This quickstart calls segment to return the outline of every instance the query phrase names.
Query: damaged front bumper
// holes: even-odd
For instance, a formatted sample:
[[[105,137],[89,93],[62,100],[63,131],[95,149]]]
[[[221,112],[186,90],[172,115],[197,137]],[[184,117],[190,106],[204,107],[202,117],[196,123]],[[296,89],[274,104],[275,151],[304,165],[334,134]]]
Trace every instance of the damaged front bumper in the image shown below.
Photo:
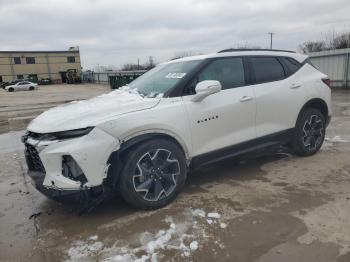
[[[43,184],[45,176],[45,173],[38,172],[34,171],[28,171],[28,176],[32,179],[32,183],[37,190],[46,196],[52,199],[57,200],[62,200],[66,197],[72,197],[76,199],[80,198],[82,194],[82,189],[76,190],[61,190],[45,187]]]
[[[93,128],[89,134],[83,136],[60,140],[45,140],[45,136],[36,137],[30,135],[24,138],[25,148],[25,152],[28,168],[28,173],[37,189],[48,197],[55,198],[62,196],[80,194],[85,194],[87,190],[93,190],[101,187],[103,181],[106,177],[109,165],[108,162],[109,156],[115,151],[119,149],[119,141],[109,134],[98,128]]]

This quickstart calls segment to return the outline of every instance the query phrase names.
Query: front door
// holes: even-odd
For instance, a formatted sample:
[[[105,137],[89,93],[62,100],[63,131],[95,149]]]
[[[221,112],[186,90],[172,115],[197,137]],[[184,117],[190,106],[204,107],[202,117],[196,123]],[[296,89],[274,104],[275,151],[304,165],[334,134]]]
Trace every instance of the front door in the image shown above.
[[[26,90],[27,89],[27,85],[26,82],[19,82],[17,85],[17,90]]]
[[[192,148],[193,156],[199,155],[227,147],[256,138],[255,125],[255,119],[256,109],[254,93],[252,86],[246,86],[245,75],[243,63],[243,59],[239,57],[223,58],[214,60],[201,71],[193,80],[188,88],[194,90],[196,83],[205,80],[218,80],[222,86],[222,90],[215,94],[210,95],[200,102],[192,102],[193,95],[183,96],[183,102],[188,116],[192,139]]]

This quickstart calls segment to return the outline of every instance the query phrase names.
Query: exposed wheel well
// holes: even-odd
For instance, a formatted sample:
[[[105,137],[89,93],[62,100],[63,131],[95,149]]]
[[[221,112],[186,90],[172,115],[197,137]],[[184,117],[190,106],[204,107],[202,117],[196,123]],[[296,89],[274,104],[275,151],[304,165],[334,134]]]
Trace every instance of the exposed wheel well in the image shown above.
[[[127,152],[140,144],[155,138],[167,139],[177,145],[184,154],[186,159],[186,155],[184,149],[181,145],[176,139],[169,135],[161,133],[149,133],[147,134],[143,134],[135,137],[122,143],[120,149],[117,151],[113,152],[109,158],[108,162],[111,166],[108,170],[107,179],[104,181],[108,184],[112,185],[113,188],[117,185],[122,169],[124,159],[127,155]]]
[[[328,117],[328,111],[329,113],[328,107],[325,101],[321,99],[317,98],[309,101],[304,105],[301,111],[302,111],[306,108],[313,108],[317,109],[322,113],[326,120]]]

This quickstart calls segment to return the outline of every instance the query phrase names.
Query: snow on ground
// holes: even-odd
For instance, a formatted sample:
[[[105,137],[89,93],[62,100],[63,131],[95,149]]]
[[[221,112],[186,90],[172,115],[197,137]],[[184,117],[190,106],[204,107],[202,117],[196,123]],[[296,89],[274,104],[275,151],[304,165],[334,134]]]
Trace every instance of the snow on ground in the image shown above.
[[[212,218],[218,219],[222,216],[220,214],[216,213],[209,213],[208,212],[207,217]]]
[[[95,235],[88,238],[91,240],[95,240],[95,241],[99,238],[97,237],[99,236]]]
[[[82,241],[78,241],[74,242],[72,247],[68,250],[68,255],[72,260],[73,261],[83,261],[84,259],[97,254],[103,247],[103,243],[98,241],[98,242]]]
[[[224,229],[225,228],[227,227],[227,224],[225,223],[220,223],[220,227]]]
[[[345,143],[349,141],[344,139],[343,139],[339,136],[333,136],[335,137],[331,138],[326,137],[325,140],[329,142],[335,143],[336,142]]]
[[[221,216],[219,213],[213,212],[207,214],[201,209],[186,209],[182,217],[182,221],[176,221],[171,217],[167,217],[163,220],[168,226],[155,232],[143,232],[137,236],[137,244],[120,245],[118,241],[111,246],[106,246],[102,241],[96,241],[100,238],[97,235],[91,236],[85,240],[78,240],[73,242],[67,253],[68,257],[68,261],[92,261],[117,262],[121,261],[126,262],[132,261],[143,262],[150,261],[155,262],[162,257],[162,252],[169,250],[174,250],[178,252],[181,257],[185,258],[190,261],[194,251],[199,250],[200,244],[198,243],[209,241],[206,230],[210,227],[226,228],[227,225],[219,220]],[[220,241],[216,241],[216,242],[220,247]],[[211,221],[209,227],[207,221]]]
[[[190,249],[193,250],[197,250],[198,248],[198,242],[196,241],[192,241],[190,244]]]

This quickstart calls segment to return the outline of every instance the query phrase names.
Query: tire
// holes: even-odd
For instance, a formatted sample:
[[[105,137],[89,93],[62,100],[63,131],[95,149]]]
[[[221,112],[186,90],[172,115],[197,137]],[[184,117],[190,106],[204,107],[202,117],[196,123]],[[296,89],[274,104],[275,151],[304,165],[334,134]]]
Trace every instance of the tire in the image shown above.
[[[33,85],[32,87],[31,85],[29,88],[30,91],[33,91],[34,89]]]
[[[14,92],[14,89],[13,88],[9,88],[8,91],[9,92]]]
[[[296,124],[294,136],[291,144],[292,148],[297,155],[302,156],[310,156],[318,152],[322,145],[325,137],[325,129],[326,125],[324,116],[318,109],[312,108],[306,108],[299,114],[298,119]]]
[[[174,200],[181,190],[186,181],[187,169],[185,157],[181,149],[174,143],[169,140],[163,139],[153,139],[137,145],[131,149],[126,155],[124,165],[119,183],[119,190],[124,200],[135,207],[147,210],[160,208],[168,204]]]

